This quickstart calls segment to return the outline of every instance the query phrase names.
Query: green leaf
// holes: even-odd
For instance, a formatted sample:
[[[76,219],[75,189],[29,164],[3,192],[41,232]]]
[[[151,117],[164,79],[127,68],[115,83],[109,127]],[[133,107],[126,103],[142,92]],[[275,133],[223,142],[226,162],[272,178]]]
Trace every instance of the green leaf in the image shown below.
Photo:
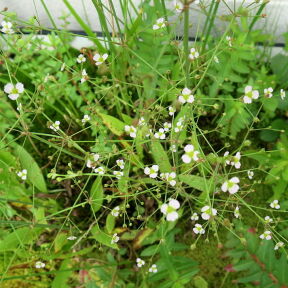
[[[286,56],[282,54],[278,54],[271,59],[271,65],[273,72],[277,77],[280,82],[279,84],[284,85],[286,86],[287,84],[288,65],[288,56]]]
[[[118,250],[119,249],[116,243],[112,244],[111,245],[112,236],[109,235],[100,230],[101,229],[97,226],[95,226],[91,229],[92,237],[100,243],[104,245]]]
[[[100,177],[97,177],[92,186],[90,192],[90,197],[92,201],[91,206],[92,211],[95,213],[102,207],[102,205],[104,198],[104,191],[102,185],[102,177],[98,176]]]
[[[52,283],[52,288],[57,288],[62,287],[60,288],[65,288],[72,287],[69,285],[68,287],[67,281],[73,271],[71,270],[67,270],[68,267],[69,269],[69,264],[71,263],[71,259],[67,259],[63,260],[60,267],[58,271],[56,272],[55,277]],[[62,271],[62,270],[66,270],[67,271]]]
[[[169,159],[167,153],[164,149],[161,143],[157,140],[151,142],[151,149],[152,155],[156,163],[159,167],[161,172],[165,173],[166,172],[170,172],[172,171],[172,167],[169,161]]]
[[[105,227],[108,233],[111,234],[115,226],[115,218],[111,213],[109,214],[108,215],[106,219],[106,225]]]
[[[195,288],[208,288],[208,284],[205,279],[200,276],[196,276],[192,279],[194,280],[194,284]]]
[[[30,243],[35,239],[36,239],[42,230],[43,229],[37,228],[33,228],[32,231],[30,227],[24,227],[15,230],[11,233],[6,236],[0,243],[0,252],[11,251],[17,249],[18,245],[24,245]]]
[[[64,233],[58,233],[54,241],[54,249],[55,253],[58,253],[67,242],[67,235]]]
[[[118,136],[119,136],[123,135],[125,126],[125,123],[114,117],[109,115],[100,113],[101,114],[99,114],[102,119],[104,124],[108,127],[111,132]]]
[[[179,175],[179,177],[180,181],[181,181],[193,188],[199,190],[203,192],[206,192],[212,189],[211,185],[212,183],[210,179],[208,180],[202,177],[194,175]]]
[[[22,169],[27,169],[27,177],[30,182],[39,190],[44,193],[48,192],[47,191],[46,183],[43,176],[42,172],[38,165],[31,155],[22,147],[16,144],[12,144],[15,148],[15,153],[17,157],[19,157],[20,162],[22,167]]]

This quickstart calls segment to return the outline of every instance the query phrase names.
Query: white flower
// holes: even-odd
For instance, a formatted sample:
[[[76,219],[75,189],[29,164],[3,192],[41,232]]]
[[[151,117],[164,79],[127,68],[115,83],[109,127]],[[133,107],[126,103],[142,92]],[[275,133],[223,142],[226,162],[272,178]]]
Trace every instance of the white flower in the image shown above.
[[[117,233],[114,233],[111,240],[111,244],[113,244],[117,243],[120,239]]]
[[[35,268],[40,269],[45,267],[45,263],[41,262],[42,261],[37,261],[35,264]]]
[[[266,223],[272,223],[273,221],[273,219],[269,216],[265,216],[265,218],[264,219]]]
[[[247,173],[248,177],[250,180],[253,179],[254,173],[253,171],[248,170]]]
[[[117,179],[119,179],[123,176],[123,172],[121,171],[113,171],[113,175],[115,175]]]
[[[18,176],[23,180],[26,180],[27,178],[27,171],[28,170],[24,169],[23,170],[18,172],[17,175]]]
[[[91,120],[90,116],[86,114],[85,114],[82,120],[81,120],[83,124],[84,124],[89,121]]]
[[[276,209],[280,209],[280,205],[278,203],[279,201],[278,200],[274,200],[271,204],[270,202],[270,207]]]
[[[239,207],[237,205],[234,211],[234,214],[235,218],[239,218],[241,216],[239,211]]]
[[[227,41],[229,46],[232,47],[232,38],[230,36],[226,36],[226,41]]]
[[[192,61],[193,60],[199,57],[199,53],[195,48],[191,48],[190,50],[189,57]]]
[[[65,61],[61,66],[60,71],[63,72],[66,66],[66,65]]]
[[[160,209],[162,213],[166,216],[166,220],[169,221],[173,221],[177,220],[179,216],[176,210],[180,208],[180,204],[178,200],[174,199],[169,199],[169,200],[168,204],[162,204]]]
[[[168,132],[172,126],[170,122],[166,122],[163,124],[164,130],[164,131]]]
[[[59,130],[60,128],[60,121],[56,121],[50,125],[49,128],[53,130],[55,132]]]
[[[82,63],[86,62],[86,59],[84,55],[83,54],[79,54],[76,60],[78,63]]]
[[[189,144],[184,147],[185,154],[183,155],[182,156],[182,161],[185,163],[189,163],[193,160],[192,159],[195,161],[198,161],[199,159],[198,157],[199,151],[194,150],[194,146]]]
[[[172,116],[173,116],[176,111],[176,109],[171,106],[168,107],[169,115]]]
[[[106,174],[105,173],[105,168],[102,166],[99,167],[94,169],[94,172],[100,175]]]
[[[117,167],[118,165],[120,167],[120,169],[124,169],[125,165],[125,163],[123,159],[120,159],[116,160]]]
[[[217,214],[217,210],[209,206],[204,206],[201,210],[202,214],[201,215],[202,219],[207,220],[209,220],[211,216],[216,216]]]
[[[159,167],[158,165],[154,165],[151,167],[145,167],[144,172],[147,176],[148,174],[150,178],[156,178],[158,174]]]
[[[240,187],[239,186],[237,183],[241,182],[240,181],[238,177],[232,177],[231,179],[226,181],[222,184],[221,188],[223,192],[227,192],[227,190],[230,194],[234,194],[237,193]]]
[[[260,239],[271,240],[272,238],[271,233],[272,235],[271,231],[266,231],[258,237],[262,238]]]
[[[264,93],[265,97],[270,98],[273,96],[273,88],[271,87],[264,89]]]
[[[149,272],[153,273],[157,273],[158,269],[157,271],[157,266],[158,265],[154,264],[149,268]]]
[[[174,145],[171,145],[170,150],[174,153],[178,152],[177,151],[177,149],[176,145],[172,144]]]
[[[280,241],[281,242],[276,243],[275,248],[274,246],[274,250],[278,250],[280,248],[284,246],[284,243]]]
[[[140,267],[144,266],[145,265],[145,261],[140,258],[137,258],[136,261],[137,266]]]
[[[280,96],[282,100],[284,100],[286,96],[286,92],[282,89],[280,91]]]
[[[85,69],[83,69],[81,73],[82,77],[80,81],[81,81],[81,84],[85,82],[86,82],[86,81],[88,78],[87,73]]]
[[[144,117],[141,117],[138,122],[139,127],[140,126],[144,126],[146,123]]]
[[[154,134],[154,137],[158,139],[162,139],[162,140],[166,138],[166,136],[165,132],[163,128],[160,128],[159,131]]]
[[[120,212],[120,208],[121,207],[117,206],[113,208],[111,212],[112,216],[117,217],[118,217]]]
[[[175,0],[174,3],[174,10],[175,8],[176,12],[181,13],[182,12],[184,7],[183,3],[178,0]]]
[[[20,95],[20,94],[24,92],[24,85],[21,83],[17,83],[14,87],[14,84],[10,83],[9,83],[4,86],[4,92],[8,94],[8,98],[10,98],[12,100],[16,100]]]
[[[156,22],[153,26],[153,30],[156,30],[164,28],[166,26],[165,21],[165,19],[164,18],[160,18],[156,20]]]
[[[205,231],[201,224],[195,224],[195,225],[193,229],[194,233],[197,234],[204,234],[205,232]]]
[[[107,58],[108,58],[108,54],[106,53],[102,55],[100,54],[95,54],[93,58],[93,60],[97,63],[94,63],[98,66],[104,63]]]
[[[13,34],[14,32],[14,30],[12,28],[12,23],[10,22],[2,21],[1,24],[2,27],[1,32],[5,34]]]
[[[240,162],[241,156],[240,152],[237,152],[235,156],[232,156],[232,158],[230,162],[231,167],[232,166],[235,166],[236,169],[239,169],[241,167],[241,163]]]
[[[190,89],[186,88],[185,87],[182,91],[182,94],[178,97],[178,101],[183,104],[187,102],[188,103],[193,103],[194,101],[195,100],[193,95],[191,94],[192,92]]]
[[[131,126],[125,125],[125,132],[126,132],[131,136],[129,137],[136,138],[137,129],[133,126]]]
[[[245,89],[245,94],[243,99],[244,103],[249,104],[253,103],[252,102],[252,99],[258,99],[259,97],[259,92],[257,90],[253,90],[252,86],[246,86]]]
[[[182,132],[183,126],[184,128],[183,121],[184,120],[179,120],[176,124],[176,127],[174,128],[174,132],[179,133],[181,130]]]
[[[191,217],[192,222],[193,221],[197,221],[199,218],[198,214],[197,214],[195,211]]]
[[[73,241],[77,239],[77,237],[72,235],[68,237],[67,236],[67,240]]]
[[[88,158],[86,166],[89,168],[94,168],[96,167],[96,163],[94,162],[97,162],[99,160],[100,156],[100,155],[95,153],[91,153]]]
[[[219,60],[217,56],[214,56],[214,62],[218,64],[219,64]]]
[[[174,172],[170,172],[172,173],[162,173],[161,172],[160,177],[166,180],[171,186],[175,186],[176,185],[176,181],[174,180],[176,177],[176,173]]]

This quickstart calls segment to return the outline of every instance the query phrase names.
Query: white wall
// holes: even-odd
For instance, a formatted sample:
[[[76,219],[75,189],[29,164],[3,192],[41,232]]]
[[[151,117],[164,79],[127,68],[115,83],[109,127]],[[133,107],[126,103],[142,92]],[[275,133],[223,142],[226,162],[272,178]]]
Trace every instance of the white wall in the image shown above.
[[[257,26],[263,28],[277,36],[279,41],[282,41],[281,34],[288,31],[288,0],[270,0],[270,2],[263,13],[268,15],[267,19],[261,19]],[[6,6],[12,13],[12,11],[16,12],[19,18],[23,20],[26,20],[33,16],[37,16],[40,22],[40,24],[46,27],[52,27],[51,23],[42,5],[40,0],[0,0],[0,10],[3,10]],[[69,0],[70,3],[82,18],[91,26],[94,31],[101,31],[99,21],[97,18],[97,14],[91,0]],[[57,19],[65,12],[69,13],[62,0],[44,0],[51,14],[59,27],[60,27],[61,21]],[[205,16],[199,13],[197,6],[193,3],[191,13],[190,22],[192,23],[191,36],[195,36],[197,29],[203,25]],[[68,19],[71,23],[69,27],[72,30],[82,30],[76,20],[72,16]],[[221,2],[218,16],[231,14],[231,11]],[[220,31],[226,23],[217,19],[216,21],[217,25],[215,27]],[[120,5],[119,0],[112,0],[120,16],[121,14]],[[234,0],[226,0],[231,10],[234,10]],[[142,0],[132,0],[136,7]],[[172,6],[173,0],[167,0],[167,6]],[[244,0],[247,6],[253,0]],[[236,3],[242,3],[243,0],[236,0]],[[105,3],[108,5],[108,0],[101,0]],[[207,3],[212,0],[201,0]],[[181,28],[179,28],[179,34],[181,34]]]

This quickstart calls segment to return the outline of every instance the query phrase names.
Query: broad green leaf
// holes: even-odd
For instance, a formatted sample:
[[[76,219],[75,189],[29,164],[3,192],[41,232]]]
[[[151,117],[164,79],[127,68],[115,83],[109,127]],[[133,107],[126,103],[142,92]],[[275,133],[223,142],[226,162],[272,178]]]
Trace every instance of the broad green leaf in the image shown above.
[[[125,126],[125,123],[114,117],[109,115],[100,113],[99,115],[102,119],[104,124],[108,127],[111,132],[118,136],[119,136],[123,135]]]
[[[193,279],[195,288],[208,288],[208,284],[206,280],[203,277],[199,276],[195,276]]]
[[[15,167],[16,165],[15,157],[9,152],[7,151],[1,150],[0,153],[0,166],[1,164],[0,168],[2,166],[1,163],[8,167]]]
[[[42,192],[46,193],[47,191],[46,183],[43,176],[42,172],[38,165],[31,155],[22,147],[16,144],[14,144],[16,157],[17,156],[19,158],[22,168],[23,169],[27,169],[27,177],[30,182],[39,190]]]
[[[212,183],[210,179],[208,180],[202,177],[194,175],[179,175],[179,180],[183,182],[193,188],[199,190],[206,193],[208,188],[208,192],[212,187],[211,186]]]
[[[239,271],[248,270],[251,266],[255,265],[255,262],[254,261],[249,259],[250,260],[243,260],[238,263],[235,265],[233,265],[233,269],[237,271]]]
[[[157,140],[153,140],[151,143],[151,149],[152,155],[156,163],[159,167],[161,172],[165,173],[166,172],[171,172],[172,170],[171,163],[170,165],[169,159],[167,154],[168,154],[164,149],[161,143]]]
[[[111,234],[115,226],[115,218],[110,212],[106,218],[106,225],[105,227],[108,233]]]
[[[67,235],[64,233],[58,233],[54,241],[54,249],[55,253],[58,253],[67,242]]]
[[[100,230],[101,229],[97,226],[95,226],[91,229],[92,237],[100,243],[107,246],[117,250],[119,249],[116,243],[113,244],[111,243],[112,237],[112,236],[107,234]]]
[[[92,210],[95,214],[102,206],[102,205],[104,198],[104,193],[102,185],[102,177],[98,176],[100,177],[97,177],[92,186],[90,192],[90,199],[92,200],[91,207]]]
[[[38,237],[42,230],[43,229],[37,228],[33,228],[32,231],[30,227],[24,227],[15,230],[11,233],[6,236],[1,242],[0,240],[0,252],[11,251],[17,248],[19,244],[20,245],[23,245],[31,243],[32,241]]]
[[[156,245],[152,245],[146,248],[141,252],[141,256],[145,257],[148,256],[152,256],[159,252],[159,248],[160,248],[158,244]]]
[[[67,281],[73,271],[71,270],[67,270],[69,267],[70,262],[71,264],[71,259],[67,259],[63,260],[58,271],[56,272],[55,277],[52,283],[52,288],[57,288],[62,287],[60,288],[65,288],[72,287],[69,285],[68,287]],[[65,271],[62,271],[63,270]]]

